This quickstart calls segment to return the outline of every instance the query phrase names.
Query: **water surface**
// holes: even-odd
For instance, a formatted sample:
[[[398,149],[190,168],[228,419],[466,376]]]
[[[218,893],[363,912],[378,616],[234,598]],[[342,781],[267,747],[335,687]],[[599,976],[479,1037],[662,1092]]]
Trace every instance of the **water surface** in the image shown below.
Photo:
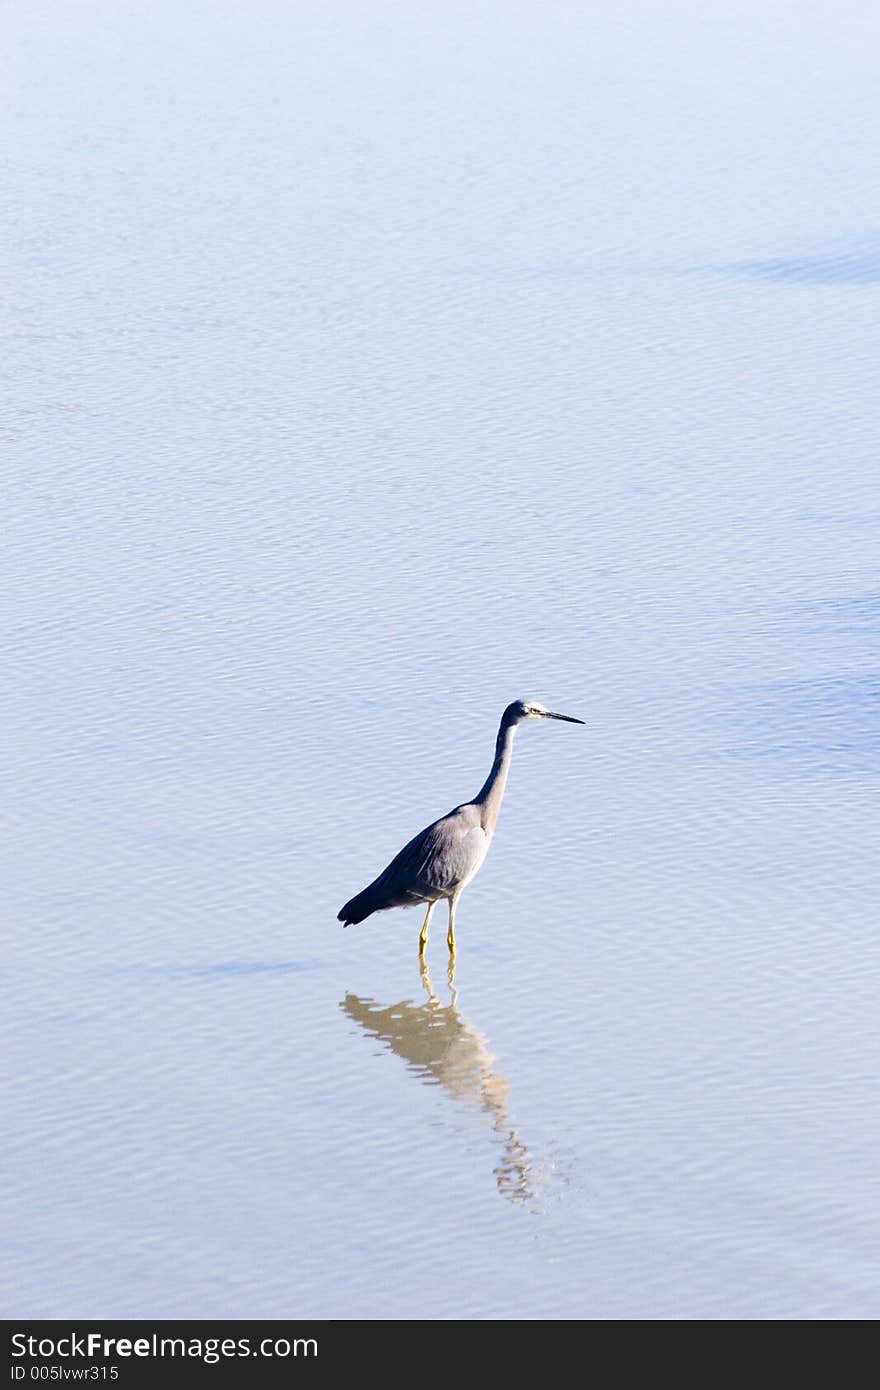
[[[864,1318],[879,1314],[877,958],[880,574],[877,420],[876,18],[866,6],[622,6],[291,3],[125,7],[15,0],[7,9],[5,218],[11,250],[3,359],[5,904],[9,923],[2,1013],[6,1080],[4,1312],[35,1317]],[[588,721],[522,729],[494,849],[459,907],[459,951],[451,980],[440,919],[420,970],[417,912],[386,914],[343,932],[334,916],[416,830],[480,788],[503,706],[523,696]]]

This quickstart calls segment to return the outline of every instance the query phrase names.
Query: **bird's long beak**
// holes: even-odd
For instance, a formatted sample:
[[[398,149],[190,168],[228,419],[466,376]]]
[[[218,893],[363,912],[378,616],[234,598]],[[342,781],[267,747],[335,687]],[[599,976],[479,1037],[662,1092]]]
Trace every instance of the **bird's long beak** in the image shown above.
[[[551,718],[568,722],[572,722],[580,724],[585,724],[585,721],[572,717],[557,713],[546,711],[544,716]]]

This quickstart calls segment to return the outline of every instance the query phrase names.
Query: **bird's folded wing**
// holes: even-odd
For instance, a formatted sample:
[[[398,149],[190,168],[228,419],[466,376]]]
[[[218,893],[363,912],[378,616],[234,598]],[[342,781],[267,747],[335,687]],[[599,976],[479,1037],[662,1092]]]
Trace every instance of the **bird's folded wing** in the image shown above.
[[[466,818],[453,815],[435,823],[406,847],[411,853],[409,863],[419,890],[423,892],[449,893],[458,885],[468,879],[485,854],[486,836],[479,823],[471,824]]]

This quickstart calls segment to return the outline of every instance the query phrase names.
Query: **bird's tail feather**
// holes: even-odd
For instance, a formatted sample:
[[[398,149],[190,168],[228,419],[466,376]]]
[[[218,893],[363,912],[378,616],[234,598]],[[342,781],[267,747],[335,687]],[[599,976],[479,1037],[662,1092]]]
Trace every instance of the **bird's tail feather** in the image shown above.
[[[359,923],[375,912],[401,906],[408,907],[426,900],[417,889],[394,887],[390,870],[394,867],[393,863],[381,875],[347,903],[338,914],[338,919],[346,925]]]
[[[338,920],[342,921],[345,926],[361,922],[379,908],[380,904],[374,885],[370,885],[346,903],[338,914]]]

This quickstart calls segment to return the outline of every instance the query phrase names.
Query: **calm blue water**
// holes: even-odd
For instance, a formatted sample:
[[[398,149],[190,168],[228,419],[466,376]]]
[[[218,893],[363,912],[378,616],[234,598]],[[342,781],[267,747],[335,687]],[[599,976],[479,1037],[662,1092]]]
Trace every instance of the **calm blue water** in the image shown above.
[[[10,247],[3,353],[4,900],[9,922],[2,1006],[6,1084],[3,1308],[6,1316],[813,1319],[880,1314],[878,939],[880,536],[876,396],[880,215],[875,163],[877,15],[865,4],[623,6],[279,3],[124,6],[15,0],[7,6],[4,214]],[[334,915],[415,831],[481,786],[503,706],[524,696],[588,721],[522,729],[493,852],[461,902],[453,980],[438,916],[424,973],[417,959],[418,912],[386,914],[343,932]]]

